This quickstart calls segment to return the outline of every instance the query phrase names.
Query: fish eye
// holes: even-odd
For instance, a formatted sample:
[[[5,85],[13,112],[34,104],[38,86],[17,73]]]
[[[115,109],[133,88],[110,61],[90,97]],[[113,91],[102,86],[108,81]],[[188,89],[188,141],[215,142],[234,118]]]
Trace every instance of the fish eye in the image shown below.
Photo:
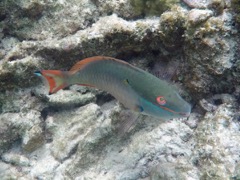
[[[166,103],[166,101],[164,97],[162,96],[158,96],[156,99],[157,103],[160,105],[165,105]]]

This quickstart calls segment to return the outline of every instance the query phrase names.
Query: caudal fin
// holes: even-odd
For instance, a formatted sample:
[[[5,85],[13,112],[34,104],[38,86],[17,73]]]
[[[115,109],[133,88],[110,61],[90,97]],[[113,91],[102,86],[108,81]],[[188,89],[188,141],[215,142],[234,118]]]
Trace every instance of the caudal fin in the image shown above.
[[[66,77],[68,76],[67,72],[65,72],[58,70],[43,70],[41,71],[37,71],[33,74],[36,74],[38,76],[43,76],[47,81],[49,85],[49,94],[51,94],[55,93],[61,89],[62,89],[68,86],[69,84],[67,82]]]

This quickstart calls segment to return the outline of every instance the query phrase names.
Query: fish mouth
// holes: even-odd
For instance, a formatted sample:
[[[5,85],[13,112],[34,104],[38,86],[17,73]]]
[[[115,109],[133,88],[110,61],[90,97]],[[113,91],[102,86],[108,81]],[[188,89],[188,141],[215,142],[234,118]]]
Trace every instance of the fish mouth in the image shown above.
[[[170,112],[174,114],[177,114],[184,117],[188,117],[189,116],[191,112],[190,111],[186,112],[178,112],[166,107],[162,106],[161,105],[162,109],[163,109]]]

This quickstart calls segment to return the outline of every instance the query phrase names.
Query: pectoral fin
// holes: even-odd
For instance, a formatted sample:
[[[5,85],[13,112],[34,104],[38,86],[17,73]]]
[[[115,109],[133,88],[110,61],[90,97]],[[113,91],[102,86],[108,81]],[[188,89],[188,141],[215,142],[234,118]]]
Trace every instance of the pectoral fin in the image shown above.
[[[138,105],[136,105],[134,109],[134,111],[139,112],[143,112],[144,110],[142,106]]]
[[[139,112],[143,112],[144,111],[143,107],[137,104],[136,104],[134,108],[133,109],[134,111]],[[130,84],[128,79],[124,79],[123,81],[125,85],[129,86],[129,88],[131,88],[132,90],[132,88]]]
[[[123,81],[125,85],[129,85],[129,80],[128,79],[124,79]]]
[[[119,121],[116,126],[116,131],[117,133],[120,137],[129,132],[136,126],[138,117],[139,117],[139,114],[134,112],[130,110],[123,110],[119,115]]]

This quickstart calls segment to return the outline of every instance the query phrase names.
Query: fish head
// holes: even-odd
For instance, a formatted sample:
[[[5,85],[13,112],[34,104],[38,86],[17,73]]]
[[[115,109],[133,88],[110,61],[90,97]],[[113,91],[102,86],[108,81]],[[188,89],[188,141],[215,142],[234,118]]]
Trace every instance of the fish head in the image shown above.
[[[161,96],[161,95],[156,97],[156,101],[155,103],[160,109],[165,111],[169,116],[173,118],[182,117],[187,117],[190,115],[191,111],[191,105],[182,98],[176,91],[168,93],[164,96],[165,95]]]
[[[167,91],[159,91],[152,93],[151,98],[143,99],[142,98],[143,114],[149,115],[162,118],[163,119],[171,119],[176,118],[187,117],[190,115],[191,111],[191,105],[187,102],[175,91],[171,90]]]

